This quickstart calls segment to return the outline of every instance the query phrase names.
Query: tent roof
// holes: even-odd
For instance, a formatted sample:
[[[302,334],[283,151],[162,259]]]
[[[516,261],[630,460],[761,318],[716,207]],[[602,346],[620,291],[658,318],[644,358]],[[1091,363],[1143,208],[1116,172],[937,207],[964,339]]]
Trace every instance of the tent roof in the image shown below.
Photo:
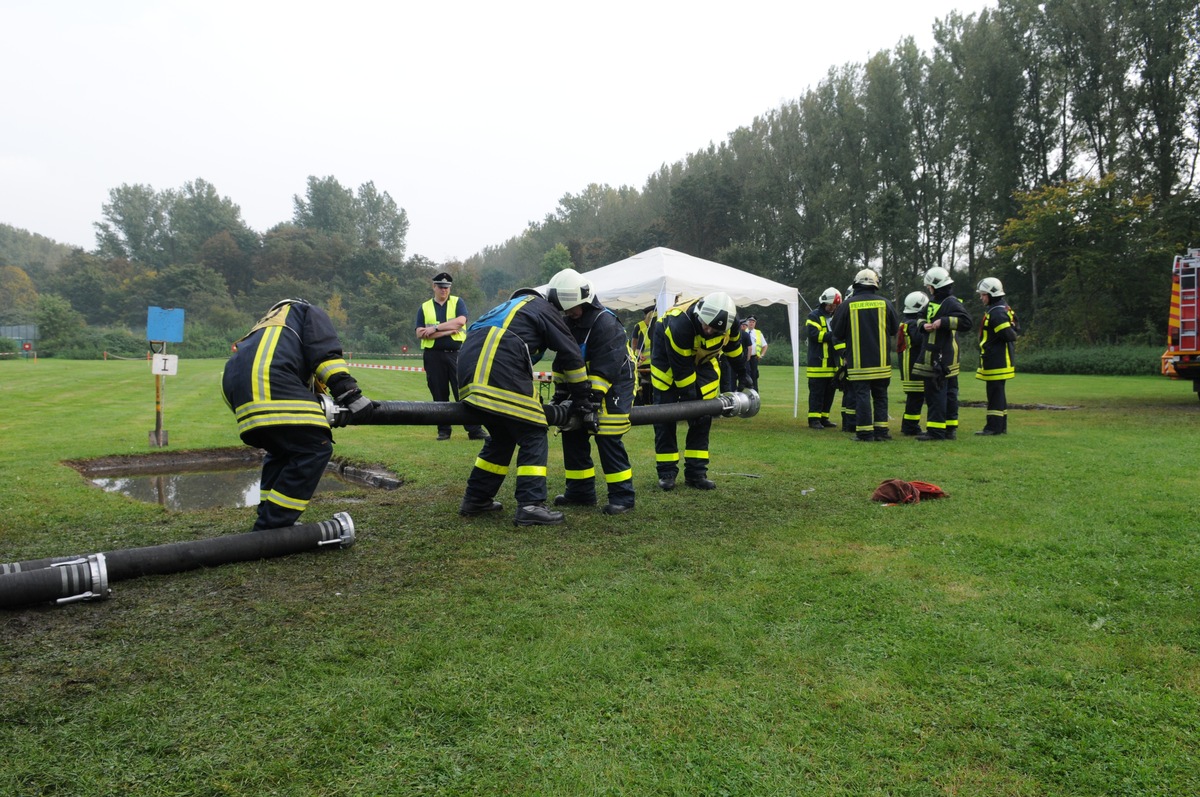
[[[798,301],[797,289],[720,264],[662,247],[658,247],[585,273],[605,306],[614,309],[639,309],[655,304],[660,294],[696,299],[712,291],[726,291],[739,308],[750,305],[790,304]]]

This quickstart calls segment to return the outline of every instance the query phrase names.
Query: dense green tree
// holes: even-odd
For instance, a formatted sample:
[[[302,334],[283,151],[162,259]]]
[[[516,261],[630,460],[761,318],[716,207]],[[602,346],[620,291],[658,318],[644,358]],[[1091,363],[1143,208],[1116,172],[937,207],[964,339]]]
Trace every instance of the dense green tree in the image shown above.
[[[52,293],[44,293],[39,296],[35,317],[38,326],[39,342],[39,350],[51,355],[62,349],[75,343],[84,335],[86,323],[82,315],[73,308],[67,299]]]
[[[548,283],[553,276],[562,270],[576,267],[571,258],[570,250],[564,244],[558,244],[545,253],[540,262],[538,284],[542,285]]]
[[[258,236],[242,221],[240,207],[227,198],[220,196],[212,184],[200,178],[185,184],[179,191],[167,192],[164,197],[169,219],[170,264],[202,262],[204,246],[211,240],[220,236],[232,242],[241,258],[248,258],[258,247]]]
[[[387,192],[380,193],[371,181],[360,186],[355,201],[358,238],[363,247],[381,249],[388,255],[398,260],[404,257],[409,223],[406,213]]]
[[[5,224],[0,223],[0,262],[22,268],[37,285],[40,279],[56,270],[61,262],[70,254],[74,247],[58,243],[47,237]]]
[[[347,245],[353,246],[359,243],[358,215],[352,190],[342,186],[332,175],[321,179],[311,175],[307,181],[307,189],[304,197],[294,196],[294,214],[293,223],[298,227],[341,237]]]
[[[0,324],[6,325],[30,323],[37,308],[38,293],[32,281],[23,269],[15,266],[0,266]]]
[[[109,192],[109,202],[102,205],[104,221],[96,223],[97,254],[103,257],[137,261],[151,267],[160,267],[169,263],[169,195],[161,194],[148,185],[136,184],[123,184]]]
[[[1029,307],[1027,328],[1036,332],[1037,340],[1053,343],[1099,343],[1135,339],[1140,343],[1159,339],[1165,332],[1167,306],[1170,295],[1170,244],[1164,241],[1152,212],[1150,196],[1122,194],[1113,175],[1100,180],[1084,179],[1017,194],[1021,209],[1003,228],[1000,254],[1008,258],[1007,291],[1016,305]],[[1037,293],[1038,280],[1045,284],[1041,297]]]

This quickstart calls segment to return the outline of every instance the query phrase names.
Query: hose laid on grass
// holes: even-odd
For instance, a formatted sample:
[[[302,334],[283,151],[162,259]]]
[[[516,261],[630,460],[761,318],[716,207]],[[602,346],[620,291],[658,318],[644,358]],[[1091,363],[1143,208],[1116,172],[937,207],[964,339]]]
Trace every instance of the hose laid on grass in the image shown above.
[[[348,513],[338,513],[331,520],[276,529],[114,551],[83,556],[49,558],[0,565],[0,608],[50,601],[61,604],[84,600],[105,599],[108,595],[110,583],[139,576],[170,574],[208,566],[278,557],[333,545],[344,548],[354,543],[354,524]]]

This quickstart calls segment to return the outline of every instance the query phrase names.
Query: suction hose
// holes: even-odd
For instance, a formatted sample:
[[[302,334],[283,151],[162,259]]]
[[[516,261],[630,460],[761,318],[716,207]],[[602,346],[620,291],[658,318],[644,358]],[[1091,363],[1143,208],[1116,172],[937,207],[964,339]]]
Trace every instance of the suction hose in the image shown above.
[[[630,425],[647,425],[710,416],[750,418],[757,414],[760,408],[760,398],[756,391],[748,390],[740,393],[724,393],[714,399],[632,407],[630,415]],[[487,416],[464,402],[380,401],[363,425],[473,425],[486,422]],[[579,416],[572,416],[570,402],[543,405],[547,423],[552,426],[570,428],[571,423]],[[323,396],[323,402],[329,422],[335,426],[343,425],[344,409],[333,403],[327,396]]]
[[[337,513],[331,520],[276,529],[100,553],[92,555],[50,558],[0,565],[0,608],[50,601],[62,604],[79,601],[104,599],[109,595],[109,583],[140,576],[170,574],[208,566],[270,558],[336,545],[342,548],[351,546],[355,538],[353,521],[348,513]]]

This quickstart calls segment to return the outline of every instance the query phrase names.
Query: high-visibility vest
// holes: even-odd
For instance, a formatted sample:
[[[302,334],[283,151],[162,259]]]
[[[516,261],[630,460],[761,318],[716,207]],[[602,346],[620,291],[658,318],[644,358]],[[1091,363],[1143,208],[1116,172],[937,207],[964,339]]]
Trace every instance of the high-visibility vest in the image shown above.
[[[422,305],[425,323],[428,327],[440,323],[436,313],[435,301],[431,298]],[[446,305],[446,321],[457,317],[458,297],[451,295],[448,299]],[[466,339],[466,331],[465,326],[449,337],[460,344]],[[431,338],[421,339],[421,347],[425,349],[432,348],[436,341]]]

